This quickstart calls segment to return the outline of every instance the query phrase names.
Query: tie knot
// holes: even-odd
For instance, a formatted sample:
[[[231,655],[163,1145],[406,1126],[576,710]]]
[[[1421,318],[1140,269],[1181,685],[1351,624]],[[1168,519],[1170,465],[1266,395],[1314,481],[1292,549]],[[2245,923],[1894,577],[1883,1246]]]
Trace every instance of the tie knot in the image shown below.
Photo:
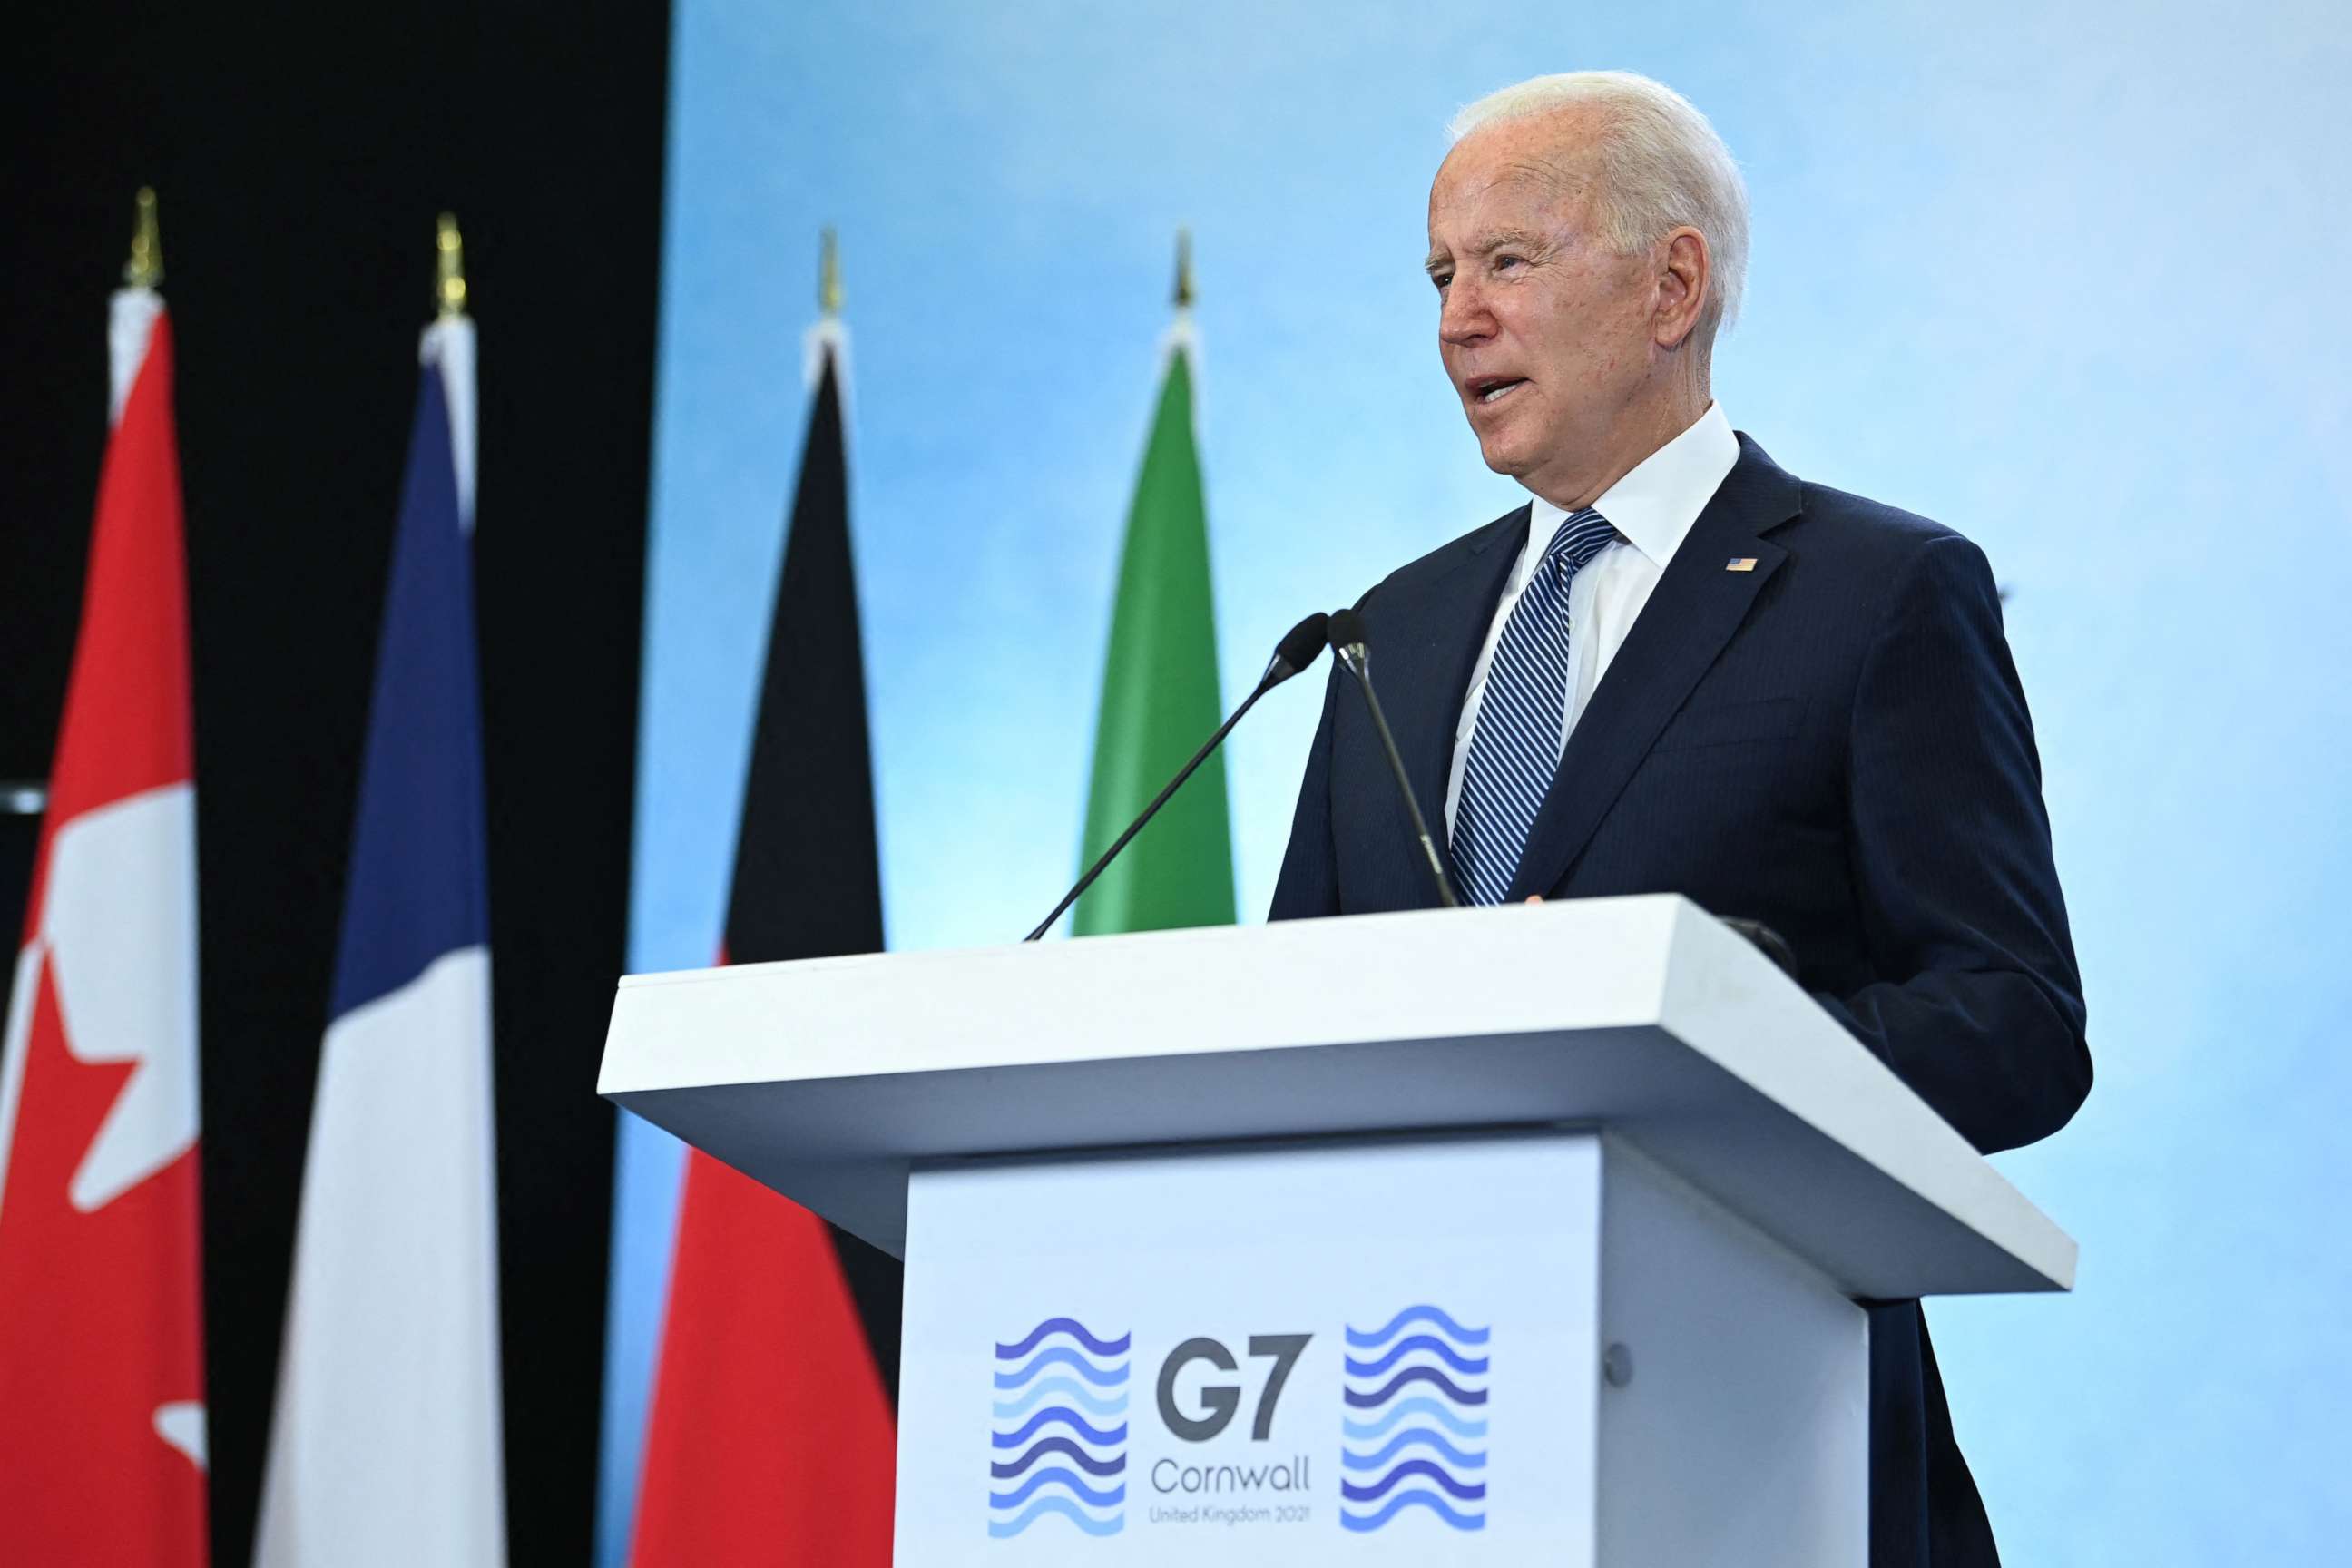
[[[1546,563],[1567,577],[1571,576],[1620,537],[1614,526],[1598,511],[1588,509],[1567,515],[1559,523],[1545,552]]]

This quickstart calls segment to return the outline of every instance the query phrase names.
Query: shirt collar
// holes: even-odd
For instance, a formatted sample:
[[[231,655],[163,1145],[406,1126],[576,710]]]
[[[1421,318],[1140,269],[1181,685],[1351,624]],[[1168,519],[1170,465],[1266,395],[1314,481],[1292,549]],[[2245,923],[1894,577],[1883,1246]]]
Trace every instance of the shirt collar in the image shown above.
[[[1738,459],[1738,441],[1718,403],[1712,402],[1697,420],[1626,474],[1592,503],[1631,544],[1663,571],[1699,515]],[[1530,539],[1547,542],[1568,512],[1538,496],[1531,501]]]

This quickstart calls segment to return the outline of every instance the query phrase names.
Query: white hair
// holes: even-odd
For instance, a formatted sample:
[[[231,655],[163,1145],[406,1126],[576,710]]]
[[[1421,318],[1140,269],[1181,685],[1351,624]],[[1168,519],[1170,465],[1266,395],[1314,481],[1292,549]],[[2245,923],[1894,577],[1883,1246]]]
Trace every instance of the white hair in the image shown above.
[[[1459,110],[1448,127],[1454,142],[1486,126],[1579,107],[1601,110],[1601,132],[1595,150],[1602,175],[1596,199],[1603,242],[1622,255],[1652,246],[1675,228],[1688,225],[1706,237],[1712,264],[1711,292],[1696,326],[1702,348],[1736,320],[1742,297],[1748,243],[1748,201],[1743,179],[1730,152],[1704,114],[1677,92],[1651,79],[1623,71],[1585,71],[1537,77],[1494,92]]]

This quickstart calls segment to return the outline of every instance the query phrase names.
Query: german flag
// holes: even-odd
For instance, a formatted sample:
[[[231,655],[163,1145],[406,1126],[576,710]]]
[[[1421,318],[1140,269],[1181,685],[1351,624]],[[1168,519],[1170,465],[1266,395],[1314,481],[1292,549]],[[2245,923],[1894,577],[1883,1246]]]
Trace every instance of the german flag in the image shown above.
[[[688,1159],[631,1556],[637,1568],[789,1563],[887,1568],[891,1552],[901,1271],[898,1263],[698,1151]],[[771,628],[725,929],[723,963],[803,959],[880,951],[884,936],[859,623],[849,530],[838,324],[829,317],[816,332],[817,381]]]

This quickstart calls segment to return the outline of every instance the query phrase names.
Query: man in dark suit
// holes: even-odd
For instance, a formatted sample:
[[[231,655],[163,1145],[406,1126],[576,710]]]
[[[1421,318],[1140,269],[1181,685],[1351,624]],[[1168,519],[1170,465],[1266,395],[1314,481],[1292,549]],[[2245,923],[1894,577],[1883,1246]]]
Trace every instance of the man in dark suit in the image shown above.
[[[1746,196],[1735,163],[1702,115],[1667,88],[1620,73],[1582,73],[1524,82],[1465,110],[1431,193],[1429,273],[1441,297],[1441,354],[1488,464],[1529,489],[1531,502],[1392,573],[1360,603],[1382,700],[1419,799],[1444,803],[1447,867],[1469,903],[1676,891],[1719,915],[1759,921],[1785,937],[1820,1004],[1981,1151],[2032,1142],[2067,1121],[2090,1087],[2084,1004],[2053,860],[2033,736],[1984,556],[1941,525],[1793,477],[1727,423],[1708,390],[1713,340],[1737,310],[1747,243]],[[1871,1303],[1872,1568],[1975,1568],[1998,1562],[1987,1516],[1958,1447],[1917,1303]],[[1436,901],[1360,694],[1336,670],[1328,689],[1271,914],[1278,919],[1418,908]]]

